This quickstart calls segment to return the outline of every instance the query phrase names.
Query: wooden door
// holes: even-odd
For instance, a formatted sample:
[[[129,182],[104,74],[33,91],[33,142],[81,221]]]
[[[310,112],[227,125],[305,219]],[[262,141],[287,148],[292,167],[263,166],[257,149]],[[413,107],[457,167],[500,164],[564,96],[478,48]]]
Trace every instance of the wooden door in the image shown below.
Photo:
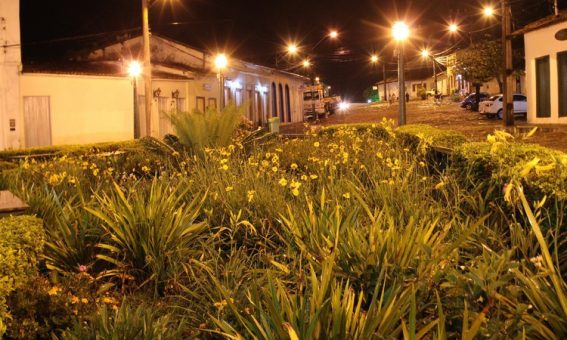
[[[28,148],[32,147],[47,146],[52,144],[50,111],[50,97],[46,96],[36,96],[30,97],[26,96],[24,99],[24,115],[25,137],[25,146]]]

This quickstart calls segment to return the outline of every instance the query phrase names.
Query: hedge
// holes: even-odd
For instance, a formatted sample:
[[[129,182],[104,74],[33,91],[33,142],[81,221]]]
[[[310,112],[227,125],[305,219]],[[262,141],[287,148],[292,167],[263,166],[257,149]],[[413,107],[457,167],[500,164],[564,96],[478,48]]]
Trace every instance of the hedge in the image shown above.
[[[418,124],[406,125],[399,127],[395,130],[395,134],[402,144],[411,148],[416,148],[420,145],[423,145],[447,148],[452,149],[461,145],[467,141],[465,136],[460,133],[455,131],[436,128],[428,125]]]
[[[42,220],[29,216],[18,216],[0,219],[0,339],[6,330],[5,320],[10,317],[6,304],[6,299],[9,294],[17,288],[23,285],[37,271],[37,264],[43,248],[45,237]]]
[[[472,142],[466,143],[455,149],[453,156],[453,167],[465,174],[475,182],[489,182],[502,186],[514,179],[519,180],[523,185],[524,191],[529,198],[538,200],[546,196],[553,199],[563,201],[567,200],[567,154],[535,144],[512,142]]]
[[[23,149],[0,151],[0,160],[9,160],[20,157],[48,155],[48,156],[57,155],[76,155],[97,153],[114,152],[124,149],[137,147],[138,142],[134,140],[130,140],[132,141],[100,143],[77,145],[67,145],[51,146]]]

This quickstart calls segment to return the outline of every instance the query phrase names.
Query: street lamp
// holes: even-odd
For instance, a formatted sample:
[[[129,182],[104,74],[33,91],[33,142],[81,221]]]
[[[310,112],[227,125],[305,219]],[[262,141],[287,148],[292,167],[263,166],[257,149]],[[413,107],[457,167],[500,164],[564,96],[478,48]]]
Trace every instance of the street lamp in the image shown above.
[[[334,39],[338,38],[338,34],[339,35],[337,31],[335,30],[331,30],[329,34],[329,37],[332,39]]]
[[[305,68],[309,68],[311,65],[311,63],[309,59],[305,59],[304,61],[303,59],[302,66]]]
[[[217,71],[217,76],[219,83],[219,111],[220,111],[224,108],[225,104],[224,99],[224,77],[223,72],[226,68],[228,65],[228,59],[226,55],[221,53],[216,56],[214,60],[215,67]]]
[[[483,13],[486,17],[490,17],[494,16],[495,12],[493,7],[489,6],[488,6],[483,9]]]
[[[401,21],[397,21],[392,28],[392,35],[394,39],[397,43],[398,61],[398,72],[399,100],[399,126],[405,125],[406,121],[406,98],[404,70],[404,42],[408,39],[410,34],[410,30],[408,26],[405,22]]]
[[[133,96],[134,118],[134,138],[137,139],[139,138],[141,133],[140,128],[139,112],[139,108],[137,98],[137,81],[142,72],[142,68],[139,62],[135,61],[131,61],[128,67],[128,74],[132,80],[133,90]]]
[[[448,28],[449,32],[453,33],[457,33],[459,30],[459,26],[457,24],[453,23],[449,24]]]
[[[295,55],[297,54],[299,50],[298,46],[294,43],[289,43],[287,47],[287,53],[290,55]]]
[[[384,85],[383,98],[379,100],[386,100],[387,98],[387,88],[386,69],[386,63],[382,63],[383,77]],[[375,55],[371,55],[370,60],[371,63],[375,65],[380,61],[380,57],[379,56],[374,54]]]

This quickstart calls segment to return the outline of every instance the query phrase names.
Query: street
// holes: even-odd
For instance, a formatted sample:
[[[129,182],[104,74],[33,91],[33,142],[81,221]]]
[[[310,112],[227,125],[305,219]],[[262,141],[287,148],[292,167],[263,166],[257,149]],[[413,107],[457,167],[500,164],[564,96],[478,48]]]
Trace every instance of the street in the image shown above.
[[[503,120],[487,118],[477,112],[470,111],[460,108],[458,103],[446,102],[436,106],[432,101],[410,101],[407,105],[407,124],[424,124],[462,132],[470,141],[480,141],[485,140],[487,135],[498,129],[503,129]],[[322,119],[317,123],[309,122],[311,128],[340,124],[381,122],[384,118],[393,120],[397,123],[398,115],[398,105],[378,104],[353,104],[348,111],[333,115],[326,119]],[[516,116],[516,127],[517,131],[525,133],[533,127],[538,126],[539,130],[528,142],[538,144],[567,152],[567,126],[556,125],[528,124],[522,116]],[[285,134],[302,133],[305,128],[303,123],[295,123],[282,126],[281,130]]]

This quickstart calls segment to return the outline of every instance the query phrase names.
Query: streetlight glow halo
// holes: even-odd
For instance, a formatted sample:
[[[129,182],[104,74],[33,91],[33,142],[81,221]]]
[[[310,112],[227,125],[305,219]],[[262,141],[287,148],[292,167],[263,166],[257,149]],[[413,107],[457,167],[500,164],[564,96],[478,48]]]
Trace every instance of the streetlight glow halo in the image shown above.
[[[225,69],[228,65],[228,59],[226,55],[222,53],[219,53],[215,58],[214,62],[217,69],[220,70]]]
[[[136,78],[140,76],[142,72],[142,68],[141,64],[137,61],[131,61],[128,67],[128,73],[130,77]]]
[[[401,21],[396,21],[398,22],[395,22],[392,28],[392,34],[395,40],[399,41],[403,41],[407,39],[410,35],[410,31],[409,27],[405,22]]]

